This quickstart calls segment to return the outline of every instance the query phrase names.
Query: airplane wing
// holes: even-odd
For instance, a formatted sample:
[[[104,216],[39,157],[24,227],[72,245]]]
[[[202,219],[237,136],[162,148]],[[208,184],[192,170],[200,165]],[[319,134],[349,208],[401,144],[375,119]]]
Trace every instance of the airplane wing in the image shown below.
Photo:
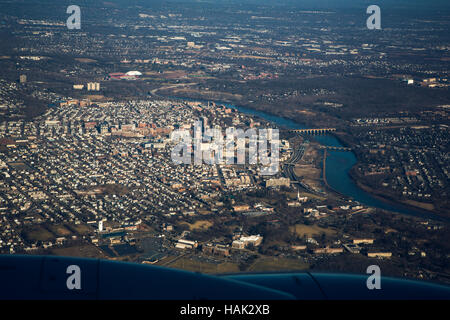
[[[64,300],[82,299],[87,300],[294,300],[340,300],[344,299],[367,300],[380,299],[384,300],[427,299],[450,299],[450,287],[431,283],[383,277],[381,281],[381,290],[369,290],[366,285],[367,277],[363,275],[304,273],[237,274],[229,275],[209,275],[155,266],[106,260],[68,257],[24,255],[0,255],[0,300],[36,300],[47,300],[51,299]]]

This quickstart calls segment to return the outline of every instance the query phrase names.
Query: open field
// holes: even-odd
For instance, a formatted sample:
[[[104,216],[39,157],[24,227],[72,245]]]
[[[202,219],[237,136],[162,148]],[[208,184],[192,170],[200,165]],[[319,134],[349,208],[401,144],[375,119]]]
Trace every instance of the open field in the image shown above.
[[[228,273],[239,272],[239,268],[238,265],[230,262],[226,262],[218,264],[209,263],[192,259],[186,258],[182,258],[177,260],[172,264],[166,265],[166,267],[181,269],[195,272],[210,273]]]
[[[67,229],[64,225],[52,225],[50,226],[49,227],[50,231],[56,235],[56,236],[61,237],[71,235],[72,233],[71,231]]]
[[[93,245],[78,245],[80,246],[75,246],[63,248],[56,248],[51,250],[51,253],[58,256],[84,257],[89,258],[108,258],[100,249]]]
[[[312,180],[319,180],[321,176],[321,169],[317,168],[312,165],[296,165],[294,171],[296,175],[296,176]]]
[[[92,63],[97,62],[97,60],[86,58],[75,58],[76,61],[83,63]]]
[[[409,205],[415,206],[424,209],[429,210],[431,211],[435,209],[434,205],[431,203],[426,203],[413,200],[405,200],[403,202]]]
[[[213,224],[212,222],[204,220],[199,220],[192,224],[186,223],[188,222],[183,222],[182,224],[188,225],[188,226],[191,231],[196,230],[205,230],[210,228]]]
[[[290,227],[290,231],[295,233],[300,237],[308,236],[309,237],[320,235],[324,233],[327,235],[332,235],[336,234],[336,230],[329,228],[325,229],[320,227],[316,225],[307,226],[307,225],[298,224]]]
[[[35,226],[37,227],[34,227],[30,230],[25,232],[25,237],[31,241],[48,241],[55,238],[55,236],[50,232],[44,228],[40,226]]]
[[[317,168],[313,165],[296,165],[294,169],[294,173],[299,179],[301,181],[312,188],[314,190],[319,190],[322,188],[321,169]]]
[[[93,230],[93,228],[87,225],[83,224],[77,224],[79,225],[73,224],[68,224],[67,226],[74,231],[80,234],[87,234],[92,232]]]
[[[246,271],[278,271],[285,270],[283,271],[294,270],[305,270],[309,268],[309,265],[300,260],[294,259],[281,258],[273,257],[261,257],[254,262]]]
[[[315,199],[321,201],[323,201],[327,198],[316,194],[314,194],[307,192],[301,192],[299,193],[300,197],[307,197],[310,199]],[[286,194],[288,195],[290,199],[297,199],[297,192],[287,192]]]
[[[92,101],[99,101],[108,100],[105,97],[105,96],[98,94],[88,94],[83,96],[86,99],[90,99]]]

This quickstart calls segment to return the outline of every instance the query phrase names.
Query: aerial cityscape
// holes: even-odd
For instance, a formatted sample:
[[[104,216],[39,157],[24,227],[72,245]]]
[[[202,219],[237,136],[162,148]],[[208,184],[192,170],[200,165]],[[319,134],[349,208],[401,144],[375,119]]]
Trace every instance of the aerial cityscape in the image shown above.
[[[406,1],[381,1],[381,29],[369,29],[366,24],[368,3],[361,1],[350,7],[329,6],[313,1],[288,1],[283,5],[270,1],[132,1],[0,0],[0,227],[0,253],[89,257],[141,263],[207,273],[225,273],[304,270],[364,273],[369,265],[379,265],[383,274],[450,284],[450,158],[449,154],[450,76],[450,6],[438,8],[419,1],[412,10]],[[72,26],[70,5],[79,6],[81,13],[79,25]],[[231,132],[245,134],[240,141],[226,135]],[[180,152],[187,152],[187,162],[173,161],[183,156]],[[194,162],[198,153],[204,158]]]

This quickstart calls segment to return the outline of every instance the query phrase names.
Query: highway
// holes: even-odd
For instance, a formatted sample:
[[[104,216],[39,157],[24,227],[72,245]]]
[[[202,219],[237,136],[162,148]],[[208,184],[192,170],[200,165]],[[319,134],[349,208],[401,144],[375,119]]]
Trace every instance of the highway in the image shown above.
[[[292,183],[296,183],[297,187],[305,190],[312,193],[316,192],[310,188],[306,185],[300,181],[299,182],[297,177],[294,172],[294,168],[296,164],[300,161],[303,156],[306,149],[309,144],[309,140],[305,140],[305,142],[301,144],[298,148],[293,150],[293,153],[291,157],[288,161],[283,164],[283,172],[284,176],[290,179]]]

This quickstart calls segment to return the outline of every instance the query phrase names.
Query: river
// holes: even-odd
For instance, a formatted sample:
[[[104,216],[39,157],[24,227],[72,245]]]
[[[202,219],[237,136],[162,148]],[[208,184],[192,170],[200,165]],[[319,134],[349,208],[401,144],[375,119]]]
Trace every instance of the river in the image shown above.
[[[337,192],[347,197],[364,205],[412,216],[433,220],[450,222],[450,219],[436,215],[428,211],[403,205],[399,203],[384,201],[359,188],[349,175],[349,171],[357,162],[356,156],[350,151],[338,151],[328,150],[326,162],[326,177],[328,185]],[[216,104],[225,106],[231,108],[248,115],[255,116],[275,124],[280,129],[284,128],[291,129],[305,129],[309,127],[293,121],[289,119],[274,115],[265,112],[223,102],[215,101]],[[343,146],[337,138],[330,134],[324,134],[311,136],[317,141],[324,145],[341,147]],[[168,97],[171,99],[190,101],[203,101],[198,99],[193,99],[174,97]]]
[[[448,219],[438,216],[428,211],[409,207],[398,203],[390,202],[386,202],[377,198],[358,187],[354,181],[349,177],[349,171],[357,162],[356,156],[350,151],[338,151],[328,150],[326,162],[326,177],[328,185],[333,189],[341,194],[350,198],[353,200],[365,205],[395,212],[427,219],[442,221],[448,221]],[[264,112],[230,104],[221,102],[217,103],[237,110],[245,114],[256,116],[276,124],[279,128],[298,129],[304,129],[309,127],[293,121],[289,119],[277,116]],[[316,140],[322,144],[328,146],[336,146],[341,147],[343,146],[337,138],[329,134],[311,136]]]

